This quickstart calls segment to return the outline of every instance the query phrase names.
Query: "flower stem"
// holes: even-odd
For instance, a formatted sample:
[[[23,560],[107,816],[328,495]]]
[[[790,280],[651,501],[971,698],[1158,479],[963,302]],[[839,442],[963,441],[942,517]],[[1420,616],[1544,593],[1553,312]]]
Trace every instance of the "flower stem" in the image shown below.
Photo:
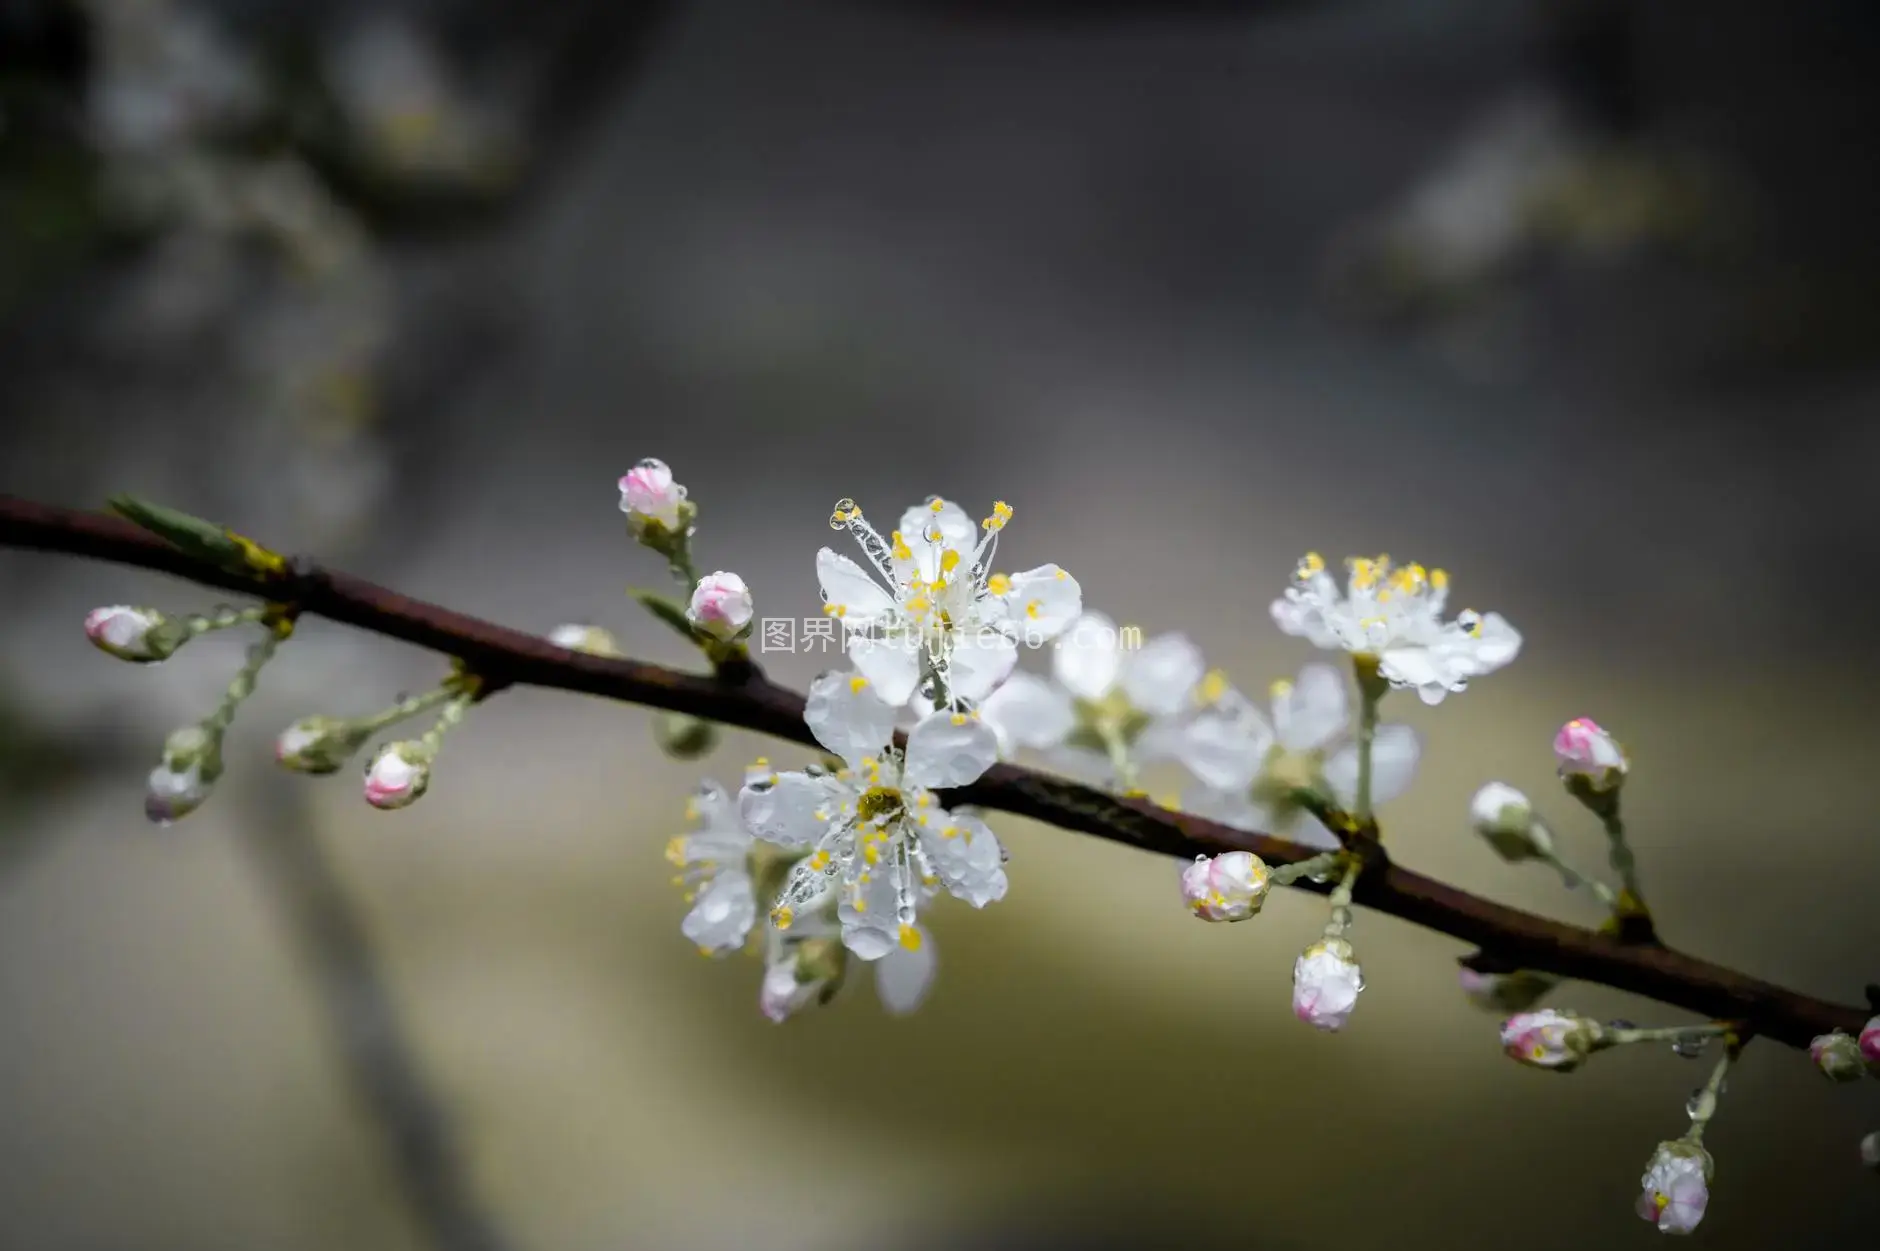
[[[1624,823],[1620,811],[1618,794],[1614,790],[1596,810],[1609,841],[1609,864],[1622,883],[1620,895],[1610,906],[1617,918],[1638,917],[1649,920],[1650,914],[1639,883],[1635,858],[1627,840]]]
[[[1363,867],[1362,860],[1355,856],[1349,856],[1341,879],[1330,895],[1330,916],[1323,935],[1328,939],[1342,938],[1349,929],[1352,921],[1351,904],[1355,883]]]
[[[461,693],[461,686],[454,682],[449,681],[419,695],[406,698],[380,712],[358,719],[354,724],[367,733],[374,733],[418,715]]]
[[[1733,1031],[1725,1029],[1726,1046],[1704,1087],[1695,1095],[1689,1109],[1692,1123],[1690,1129],[1684,1137],[1692,1146],[1701,1146],[1704,1131],[1716,1112],[1727,1075],[1741,1050],[1743,1044]]]
[[[418,741],[425,750],[427,759],[435,758],[445,734],[462,723],[476,698],[476,692],[460,690],[445,705],[433,726],[422,735]]]
[[[1569,889],[1583,889],[1589,891],[1608,909],[1617,912],[1621,906],[1620,896],[1605,882],[1585,874],[1555,853],[1550,853],[1539,858],[1559,872]]]
[[[1729,1036],[1733,1031],[1733,1026],[1717,1023],[1711,1023],[1706,1025],[1648,1028],[1607,1029],[1604,1033],[1605,1046],[1616,1046],[1650,1042],[1672,1042],[1689,1037],[1707,1037]]]
[[[228,686],[220,703],[201,723],[204,730],[219,741],[231,723],[238,708],[254,691],[259,673],[272,658],[281,644],[291,631],[290,623],[286,629],[272,630],[261,640],[250,647],[246,660]]]
[[[1329,872],[1337,866],[1343,854],[1339,851],[1328,851],[1302,861],[1277,867],[1272,872],[1273,884],[1286,886],[1302,877],[1312,877]]]
[[[185,639],[192,639],[208,633],[244,624],[263,621],[276,610],[266,605],[242,609],[224,605],[216,607],[207,613],[192,615],[183,622]]]
[[[1378,705],[1389,686],[1380,676],[1375,658],[1356,657],[1354,663],[1360,695],[1359,723],[1357,733],[1358,763],[1353,817],[1366,824],[1372,819],[1373,759],[1374,742],[1378,719]]]

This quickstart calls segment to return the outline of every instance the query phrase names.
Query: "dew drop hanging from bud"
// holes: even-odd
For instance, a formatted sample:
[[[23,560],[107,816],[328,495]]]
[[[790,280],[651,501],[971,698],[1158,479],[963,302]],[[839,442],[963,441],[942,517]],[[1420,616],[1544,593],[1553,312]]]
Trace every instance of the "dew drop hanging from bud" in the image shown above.
[[[1707,1049],[1710,1039],[1708,1035],[1693,1033],[1676,1036],[1671,1045],[1672,1053],[1683,1059],[1693,1059],[1701,1057]]]

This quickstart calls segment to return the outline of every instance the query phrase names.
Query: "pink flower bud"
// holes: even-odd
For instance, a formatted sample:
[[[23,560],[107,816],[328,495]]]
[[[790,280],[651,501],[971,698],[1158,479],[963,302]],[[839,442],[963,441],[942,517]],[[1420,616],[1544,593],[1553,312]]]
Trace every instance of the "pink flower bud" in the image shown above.
[[[1623,781],[1629,767],[1625,752],[1609,733],[1589,718],[1575,718],[1564,725],[1554,739],[1554,750],[1562,779],[1584,778],[1595,792],[1615,790]]]
[[[1641,1193],[1635,1207],[1640,1217],[1653,1223],[1663,1233],[1681,1235],[1690,1234],[1701,1221],[1708,1204],[1708,1183],[1713,1167],[1710,1156],[1701,1148],[1685,1141],[1661,1143],[1641,1180]]]
[[[148,776],[145,803],[145,814],[152,823],[167,826],[194,811],[206,801],[222,769],[219,737],[199,724],[175,730],[166,741],[160,763]]]
[[[428,788],[429,770],[426,754],[420,744],[409,742],[388,744],[380,750],[367,769],[364,787],[365,798],[372,806],[385,810],[398,809],[407,806],[423,795]]]
[[[154,609],[120,605],[94,609],[85,619],[84,630],[89,640],[102,651],[121,659],[138,663],[146,663],[164,659],[174,651],[174,647],[164,647],[160,638],[152,636],[154,631],[167,624],[167,619]]]
[[[1308,947],[1295,962],[1293,1006],[1296,1017],[1320,1030],[1334,1033],[1345,1025],[1364,986],[1360,969],[1354,959],[1350,945],[1342,939],[1327,939]]]
[[[1269,868],[1256,856],[1246,851],[1234,851],[1211,857],[1201,856],[1184,868],[1182,875],[1182,897],[1196,917],[1212,922],[1235,922],[1250,918],[1260,911],[1272,880]]]
[[[696,627],[720,639],[730,639],[742,631],[751,621],[754,611],[753,599],[743,580],[734,573],[719,571],[700,579],[692,594],[686,616]]]
[[[680,517],[687,493],[683,486],[675,482],[668,466],[659,460],[650,458],[641,461],[619,481],[620,507],[635,523],[655,522],[669,531],[680,530]]]
[[[1512,1016],[1502,1024],[1501,1043],[1504,1051],[1509,1057],[1529,1066],[1568,1073],[1579,1067],[1602,1039],[1603,1031],[1596,1021],[1548,1008]]]
[[[1831,1080],[1839,1082],[1857,1081],[1866,1075],[1868,1066],[1863,1061],[1860,1045],[1855,1039],[1840,1030],[1813,1038],[1809,1047],[1810,1057],[1821,1072]]]
[[[1880,1072],[1880,1015],[1876,1015],[1864,1025],[1858,1039],[1858,1044],[1861,1055],[1870,1066],[1876,1066],[1876,1072]]]

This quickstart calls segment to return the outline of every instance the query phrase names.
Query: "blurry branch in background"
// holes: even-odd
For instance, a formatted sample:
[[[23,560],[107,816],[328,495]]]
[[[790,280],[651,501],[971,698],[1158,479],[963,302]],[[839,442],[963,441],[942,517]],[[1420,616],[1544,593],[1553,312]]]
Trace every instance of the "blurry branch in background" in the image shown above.
[[[85,556],[163,572],[381,634],[447,655],[478,680],[469,697],[480,700],[510,685],[529,685],[589,694],[697,717],[817,747],[804,721],[804,697],[771,682],[743,655],[703,675],[565,649],[548,640],[435,606],[298,557],[271,573],[193,556],[120,519],[0,496],[0,545]],[[1797,1048],[1832,1032],[1859,1033],[1865,1011],[1804,995],[1645,940],[1571,926],[1482,899],[1394,864],[1377,842],[1374,823],[1345,821],[1335,827],[1367,866],[1350,901],[1472,943],[1481,949],[1467,964],[1482,973],[1522,970],[1610,986],[1731,1023],[1744,1036],[1759,1035]],[[1314,859],[1317,849],[1165,809],[1145,799],[1121,798],[1017,766],[999,764],[978,781],[947,794],[946,802],[996,809],[1162,855],[1187,858],[1244,849],[1282,870]],[[1343,888],[1302,873],[1290,885],[1326,893]]]
[[[390,1151],[401,1187],[430,1244],[440,1251],[505,1251],[511,1244],[479,1206],[444,1113],[403,1030],[365,926],[320,843],[310,809],[309,792],[278,772],[269,771],[258,788],[244,791],[253,810],[243,819],[243,841],[315,984],[344,1069]]]

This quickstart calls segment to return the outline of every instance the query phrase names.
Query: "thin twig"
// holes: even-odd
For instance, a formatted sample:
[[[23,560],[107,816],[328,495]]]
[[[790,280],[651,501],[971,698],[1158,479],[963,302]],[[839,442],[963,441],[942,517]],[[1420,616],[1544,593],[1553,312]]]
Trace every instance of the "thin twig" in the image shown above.
[[[512,683],[564,690],[679,712],[815,747],[803,719],[804,697],[767,680],[753,663],[730,667],[713,676],[567,651],[535,636],[414,599],[302,558],[285,574],[268,580],[203,564],[119,519],[0,496],[0,545],[81,555],[174,574],[211,587],[292,603],[300,610],[456,657],[484,679],[486,695]],[[1391,861],[1367,830],[1347,837],[1362,852],[1367,866],[1355,889],[1354,903],[1452,936],[1482,949],[1468,963],[1483,970],[1527,969],[1629,991],[1713,1019],[1740,1020],[1761,1035],[1797,1048],[1834,1029],[1857,1034],[1867,1014],[1862,1009],[1817,999],[1659,945],[1637,944],[1500,905],[1403,868]],[[1234,849],[1251,851],[1275,867],[1310,858],[1316,849],[1160,808],[1148,801],[1120,797],[1003,763],[945,799],[1019,815],[1162,855],[1186,858]],[[1302,878],[1293,887],[1325,893],[1330,885]]]

